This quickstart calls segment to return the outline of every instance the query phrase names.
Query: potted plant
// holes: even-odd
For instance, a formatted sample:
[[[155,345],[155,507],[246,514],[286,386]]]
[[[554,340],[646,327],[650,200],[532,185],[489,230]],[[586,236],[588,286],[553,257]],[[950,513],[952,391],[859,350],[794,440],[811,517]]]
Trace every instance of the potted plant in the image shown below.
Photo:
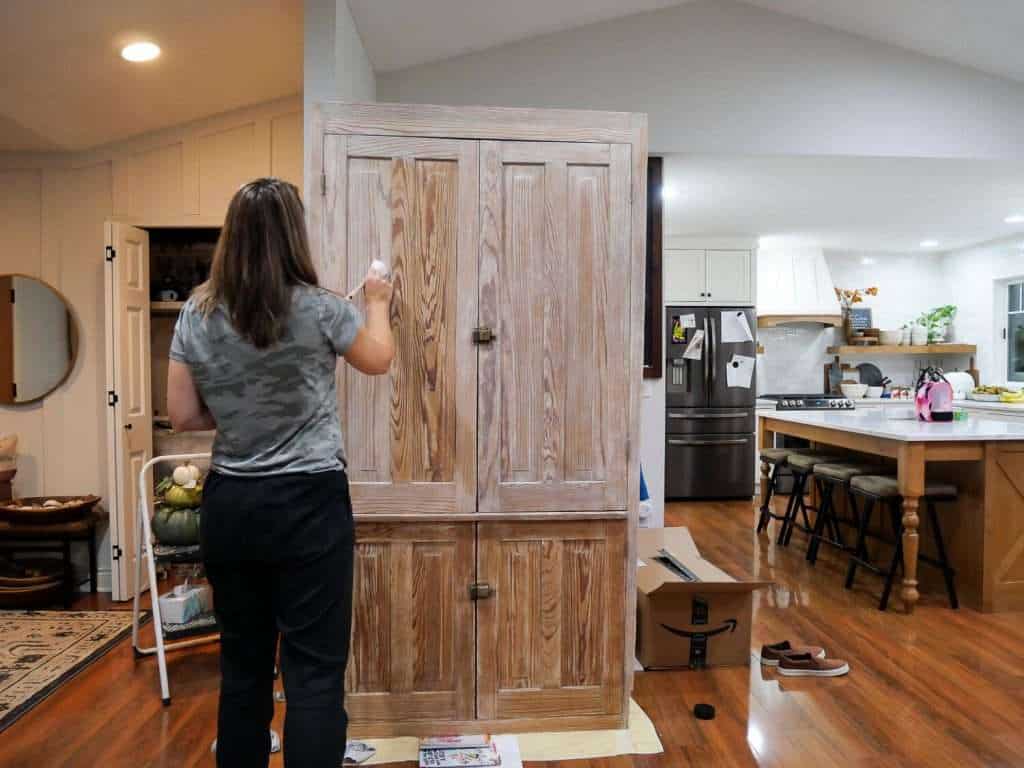
[[[855,334],[854,330],[852,326],[850,310],[854,304],[863,302],[865,296],[877,296],[878,292],[878,288],[873,286],[868,288],[858,289],[843,289],[838,287],[834,287],[835,294],[841,305],[843,317],[843,328],[846,341],[850,343]]]
[[[928,330],[928,344],[937,343],[943,343],[952,340],[951,326],[957,312],[957,307],[953,305],[943,305],[921,314],[917,322]]]

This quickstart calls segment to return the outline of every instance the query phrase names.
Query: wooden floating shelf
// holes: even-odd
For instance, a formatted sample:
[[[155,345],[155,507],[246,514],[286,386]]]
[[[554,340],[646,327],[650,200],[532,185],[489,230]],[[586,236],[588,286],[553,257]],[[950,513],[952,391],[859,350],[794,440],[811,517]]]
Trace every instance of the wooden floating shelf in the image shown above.
[[[930,355],[936,356],[947,355],[975,355],[977,346],[970,344],[941,344],[919,345],[879,345],[855,346],[831,346],[827,348],[827,354],[836,356],[853,355]]]
[[[158,313],[160,314],[169,313],[178,314],[183,307],[185,302],[181,301],[155,301],[151,303],[151,313]]]

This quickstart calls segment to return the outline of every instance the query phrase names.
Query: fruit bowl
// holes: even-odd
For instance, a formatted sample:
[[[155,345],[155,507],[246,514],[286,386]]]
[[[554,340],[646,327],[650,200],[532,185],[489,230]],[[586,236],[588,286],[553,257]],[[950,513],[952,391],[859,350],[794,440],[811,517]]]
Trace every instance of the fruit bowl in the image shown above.
[[[93,494],[83,496],[55,496],[19,498],[0,503],[0,519],[15,523],[32,524],[48,524],[75,521],[84,518],[101,499]]]

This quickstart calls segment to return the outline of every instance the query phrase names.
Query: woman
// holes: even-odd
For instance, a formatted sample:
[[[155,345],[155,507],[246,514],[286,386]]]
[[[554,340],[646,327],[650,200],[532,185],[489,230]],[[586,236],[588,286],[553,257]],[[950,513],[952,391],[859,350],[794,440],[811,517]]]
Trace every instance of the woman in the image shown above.
[[[347,720],[343,707],[343,678],[350,638],[354,532],[336,397],[335,371],[338,355],[364,374],[384,374],[395,352],[388,313],[392,287],[371,271],[364,285],[366,325],[350,302],[320,288],[311,260],[300,199],[295,186],[270,177],[245,184],[232,199],[214,256],[209,280],[198,287],[179,315],[170,352],[168,411],[175,430],[216,429],[211,471],[205,483],[201,531],[203,556],[221,629],[221,684],[218,720],[217,765],[223,767],[268,765],[273,673],[278,642],[287,704],[284,746],[285,764],[297,768],[338,767],[344,756]]]

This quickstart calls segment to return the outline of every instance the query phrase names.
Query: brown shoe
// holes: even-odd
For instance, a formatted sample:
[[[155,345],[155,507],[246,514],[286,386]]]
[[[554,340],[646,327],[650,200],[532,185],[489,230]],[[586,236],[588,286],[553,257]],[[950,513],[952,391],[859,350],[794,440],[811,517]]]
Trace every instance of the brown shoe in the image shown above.
[[[760,657],[762,665],[769,666],[779,666],[780,659],[784,656],[795,654],[807,654],[817,659],[824,659],[826,654],[823,648],[816,646],[792,646],[787,640],[776,644],[762,646]]]
[[[783,656],[779,663],[779,674],[787,676],[804,676],[833,677],[845,675],[849,672],[849,665],[844,660],[816,658],[810,654],[803,654],[791,654]]]

